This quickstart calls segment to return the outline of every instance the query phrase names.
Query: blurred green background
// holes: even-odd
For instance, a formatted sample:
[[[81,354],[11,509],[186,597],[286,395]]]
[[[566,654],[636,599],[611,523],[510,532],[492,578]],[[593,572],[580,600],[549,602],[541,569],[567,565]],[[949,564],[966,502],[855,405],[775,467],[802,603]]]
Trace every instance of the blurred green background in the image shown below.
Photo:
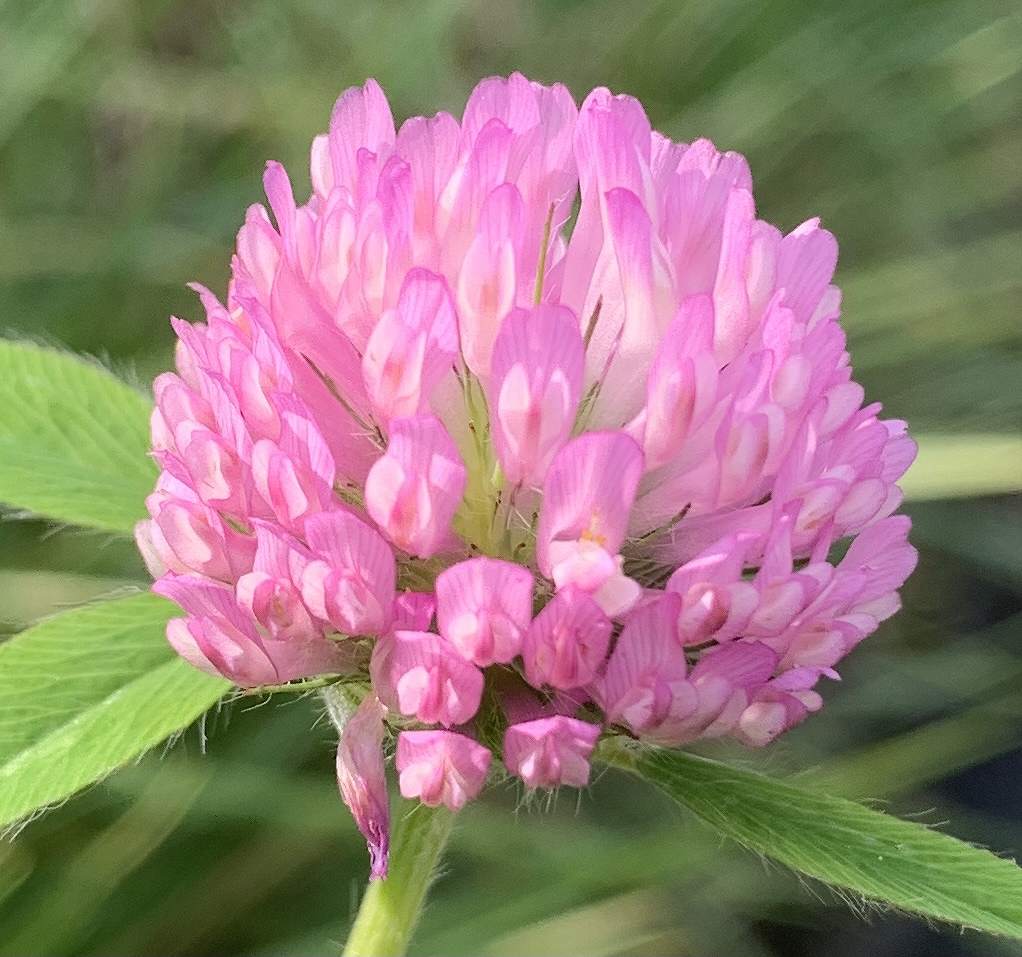
[[[703,134],[751,159],[761,216],[789,229],[816,213],[839,236],[846,323],[859,378],[893,415],[909,419],[924,448],[908,487],[921,567],[904,591],[906,610],[851,657],[821,714],[763,754],[718,747],[711,752],[911,814],[977,842],[1022,856],[1022,522],[1016,490],[1022,487],[1022,274],[1022,7],[996,2],[603,2],[248,0],[8,0],[0,4],[0,324],[12,332],[99,355],[140,383],[172,361],[168,314],[200,315],[186,280],[225,288],[232,238],[248,203],[260,200],[263,160],[279,158],[307,190],[307,148],[341,89],[374,74],[387,89],[397,116],[459,108],[478,77],[519,69],[543,81],[564,80],[579,98],[599,83],[640,96],[657,127],[683,141]],[[228,705],[162,754],[154,754],[0,844],[0,955],[315,955],[332,953],[353,914],[367,869],[365,850],[334,791],[331,736],[314,698],[283,702]],[[495,791],[465,812],[414,948],[421,955],[993,955],[1017,953],[1013,946],[863,908],[730,847],[643,786],[606,773],[587,792],[524,808],[513,789]],[[130,543],[25,522],[0,524],[0,635],[42,615],[145,579]]]

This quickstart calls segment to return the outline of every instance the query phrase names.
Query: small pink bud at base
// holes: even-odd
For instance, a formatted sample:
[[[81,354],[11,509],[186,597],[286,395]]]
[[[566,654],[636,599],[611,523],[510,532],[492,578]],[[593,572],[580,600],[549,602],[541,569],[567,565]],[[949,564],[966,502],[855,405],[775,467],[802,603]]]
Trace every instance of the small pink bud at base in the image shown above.
[[[386,711],[375,696],[371,694],[366,697],[344,725],[340,735],[336,763],[337,779],[340,792],[367,842],[371,858],[371,879],[381,879],[387,876],[389,844],[389,802],[385,775],[383,751],[384,728],[383,717]]]

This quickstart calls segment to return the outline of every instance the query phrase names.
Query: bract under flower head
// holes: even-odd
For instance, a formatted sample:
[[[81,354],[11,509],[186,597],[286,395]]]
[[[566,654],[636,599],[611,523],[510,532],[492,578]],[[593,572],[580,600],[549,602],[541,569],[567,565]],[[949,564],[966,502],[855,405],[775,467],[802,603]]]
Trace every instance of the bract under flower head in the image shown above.
[[[245,686],[342,673],[372,684],[373,695],[343,732],[337,765],[341,788],[372,848],[376,875],[386,868],[386,795],[379,753],[386,731],[396,732],[401,793],[457,809],[481,791],[495,751],[528,788],[586,784],[591,753],[601,735],[623,733],[664,747],[726,734],[750,745],[764,745],[820,707],[819,679],[898,607],[897,591],[915,563],[896,483],[915,455],[903,422],[882,419],[854,381],[839,318],[835,238],[813,218],[786,235],[756,217],[748,164],[704,140],[677,144],[653,130],[639,101],[597,88],[577,107],[569,91],[514,75],[480,82],[461,116],[412,117],[396,129],[385,95],[374,81],[344,92],[311,152],[312,194],[299,205],[283,167],[268,163],[264,181],[269,207],[251,206],[240,231],[225,303],[197,286],[207,318],[195,326],[176,320],[178,372],[157,378],[152,450],[162,472],[137,538],[160,591],[185,609],[167,630],[172,645],[193,664]],[[833,545],[851,539],[841,561],[828,559]]]

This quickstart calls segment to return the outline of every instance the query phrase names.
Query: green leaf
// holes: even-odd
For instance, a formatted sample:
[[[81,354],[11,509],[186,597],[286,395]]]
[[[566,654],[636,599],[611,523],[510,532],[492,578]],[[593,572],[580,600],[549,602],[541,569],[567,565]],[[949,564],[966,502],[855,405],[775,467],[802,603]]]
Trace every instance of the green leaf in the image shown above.
[[[184,728],[216,702],[230,685],[226,681],[200,672],[175,655],[164,637],[166,621],[175,614],[175,606],[156,595],[140,594],[87,606],[49,618],[0,645],[0,828],[85,787]]]
[[[823,795],[757,773],[742,770],[684,752],[650,749],[633,755],[608,755],[608,760],[641,775],[727,837],[793,869],[851,893],[931,918],[1022,939],[1022,870],[1012,862],[917,823],[908,822],[847,800]]]
[[[154,485],[157,470],[148,455],[150,401],[94,362],[35,344],[0,339],[0,503],[71,524],[130,534],[136,521],[145,517],[144,500]]]

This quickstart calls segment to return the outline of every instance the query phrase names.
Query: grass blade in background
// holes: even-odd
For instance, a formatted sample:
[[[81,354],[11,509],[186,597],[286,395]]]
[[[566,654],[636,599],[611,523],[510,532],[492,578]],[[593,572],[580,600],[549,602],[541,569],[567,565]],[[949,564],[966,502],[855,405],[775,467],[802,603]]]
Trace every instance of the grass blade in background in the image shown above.
[[[145,517],[144,499],[154,486],[156,471],[148,456],[150,401],[94,362],[30,343],[0,340],[0,503],[63,522],[113,532],[130,534],[136,521]]]
[[[851,894],[939,920],[1022,939],[1022,870],[1014,863],[920,824],[905,821],[850,801],[796,788],[782,781],[683,752],[655,749],[636,754],[634,770],[717,830],[751,850]]]
[[[972,434],[954,435],[924,434],[917,437],[919,448],[918,458],[901,483],[907,499],[911,501],[954,498],[1013,493],[1022,489],[1022,437],[1008,434]]]
[[[164,638],[165,623],[174,613],[174,606],[157,596],[142,594],[79,608],[43,621],[0,646],[0,827],[6,826],[45,806],[58,802],[155,746],[195,720],[221,697],[229,683],[198,671],[177,657]]]

